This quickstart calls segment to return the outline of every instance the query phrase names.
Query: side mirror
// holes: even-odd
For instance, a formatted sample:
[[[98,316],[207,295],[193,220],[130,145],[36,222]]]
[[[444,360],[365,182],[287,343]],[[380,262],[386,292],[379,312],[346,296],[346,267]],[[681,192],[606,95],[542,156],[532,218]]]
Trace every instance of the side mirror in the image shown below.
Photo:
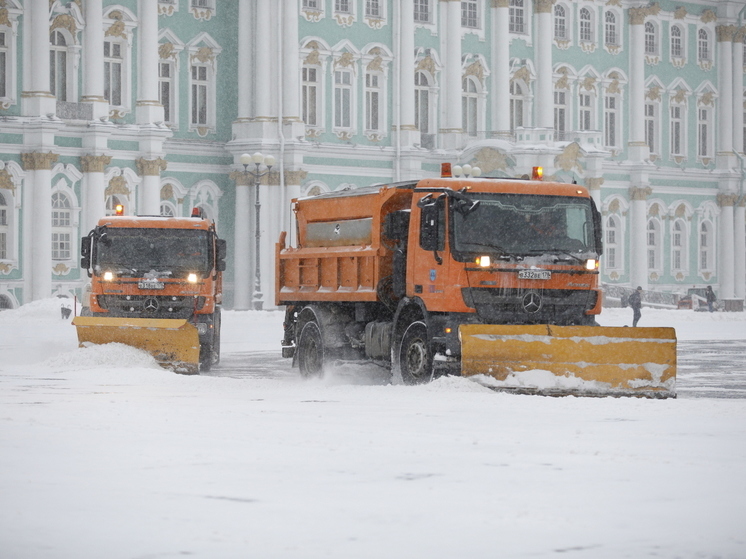
[[[91,257],[91,236],[81,238],[81,268],[86,270],[90,269]]]
[[[423,250],[430,251],[435,251],[439,250],[440,225],[440,219],[439,204],[434,202],[422,206],[420,228],[420,246]]]
[[[227,255],[227,241],[224,239],[216,239],[216,268],[218,272],[222,272],[226,270],[226,263],[225,259]]]

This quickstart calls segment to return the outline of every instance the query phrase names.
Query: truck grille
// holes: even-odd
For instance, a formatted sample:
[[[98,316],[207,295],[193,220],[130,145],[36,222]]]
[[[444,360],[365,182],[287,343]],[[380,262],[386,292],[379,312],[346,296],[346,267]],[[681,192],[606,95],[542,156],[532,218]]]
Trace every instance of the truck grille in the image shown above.
[[[527,323],[547,323],[560,325],[581,324],[589,319],[584,312],[595,307],[597,299],[596,290],[537,290],[501,288],[463,288],[462,293],[465,303],[476,310],[482,320],[496,324]]]
[[[187,318],[191,317],[199,302],[198,298],[191,296],[186,297],[158,295],[100,295],[97,299],[99,306],[109,311],[107,316],[119,317],[164,318]]]

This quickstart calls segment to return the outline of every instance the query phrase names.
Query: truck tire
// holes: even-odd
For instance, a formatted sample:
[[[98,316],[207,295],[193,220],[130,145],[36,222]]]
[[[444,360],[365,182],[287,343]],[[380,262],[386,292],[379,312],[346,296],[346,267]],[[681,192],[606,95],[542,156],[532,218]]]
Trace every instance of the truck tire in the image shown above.
[[[432,376],[432,353],[427,337],[427,328],[424,322],[418,321],[410,324],[403,335],[399,351],[399,362],[402,380],[406,384],[421,384],[429,381]]]
[[[298,365],[301,373],[304,377],[317,377],[322,376],[324,365],[324,349],[322,335],[318,323],[314,320],[310,320],[304,324],[298,337],[297,350]]]
[[[215,365],[219,364],[220,360],[220,339],[221,317],[219,312],[216,312],[213,318],[213,326],[214,326],[212,343],[204,343],[200,345],[200,370],[207,372]]]

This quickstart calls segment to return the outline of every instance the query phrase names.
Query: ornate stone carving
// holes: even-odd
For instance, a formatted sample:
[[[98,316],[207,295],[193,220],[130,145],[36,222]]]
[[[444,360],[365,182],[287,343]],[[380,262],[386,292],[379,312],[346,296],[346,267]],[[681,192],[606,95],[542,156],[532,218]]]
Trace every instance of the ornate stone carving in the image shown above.
[[[171,58],[176,59],[177,55],[173,44],[169,42],[164,43],[160,43],[158,48],[159,58],[165,60]]]
[[[613,78],[612,82],[608,85],[607,89],[607,93],[612,94],[620,94],[621,92],[620,83],[618,78]]]
[[[65,263],[60,262],[52,268],[53,273],[56,275],[66,275],[70,270],[70,268],[64,264]]]
[[[661,101],[661,86],[654,85],[649,88],[646,94],[646,99],[654,101]]]
[[[161,171],[165,171],[167,167],[167,161],[161,158],[153,159],[137,158],[136,163],[139,176],[159,176]]]
[[[651,196],[653,192],[651,187],[648,186],[644,187],[637,187],[633,186],[629,188],[629,199],[633,201],[646,201],[649,196]]]
[[[195,19],[205,21],[209,21],[213,14],[212,9],[201,9],[196,7],[192,7],[191,12]]]
[[[36,152],[30,153],[21,153],[22,165],[25,171],[48,170],[52,170],[52,164],[58,161],[59,154],[51,152],[46,153]]]
[[[9,20],[8,12],[7,8],[2,7],[1,9],[0,7],[0,25],[4,25],[10,27],[11,25],[10,18]]]
[[[523,81],[528,84],[531,78],[529,70],[527,66],[523,66],[513,74],[512,80],[516,80],[519,79]]]
[[[735,25],[717,25],[716,28],[717,42],[732,42],[738,29]]]
[[[336,59],[334,63],[335,68],[338,67],[346,68],[347,67],[354,67],[354,56],[352,52],[347,51],[343,53],[342,52],[341,56]]]
[[[608,0],[606,3],[607,6],[615,6],[622,7],[622,5],[621,0]]]
[[[554,2],[554,0],[534,0],[534,5],[535,13],[551,13]]]
[[[507,171],[508,167],[512,167],[512,162],[505,153],[493,148],[481,148],[474,158],[474,164],[480,168],[485,175],[495,170]]]
[[[570,89],[568,71],[567,67],[562,67],[557,71],[562,75],[555,84],[555,89]]]
[[[127,182],[124,176],[119,175],[111,178],[107,187],[105,191],[105,196],[117,195],[128,196],[130,195],[130,190],[127,185]]]
[[[201,46],[196,53],[191,56],[192,61],[196,60],[204,64],[209,62],[212,63],[215,58],[215,54],[212,48],[208,46]]]
[[[304,60],[304,65],[321,65],[320,54],[318,49],[318,45],[315,41],[308,44],[310,45],[307,46],[313,49]]]
[[[712,91],[708,91],[706,92],[705,92],[700,96],[698,101],[700,105],[713,105],[714,103],[714,94]]]
[[[14,193],[15,191],[15,186],[13,182],[10,174],[7,169],[0,169],[0,189],[8,190]]]
[[[383,72],[383,59],[379,54],[369,63],[367,67],[368,71],[375,72]]]
[[[677,88],[676,93],[672,96],[671,100],[676,103],[681,104],[685,102],[687,91],[681,87]]]
[[[84,173],[99,172],[103,173],[106,167],[111,163],[112,157],[105,155],[85,155],[80,157],[81,163],[81,169]]]
[[[708,10],[704,10],[700,18],[703,23],[708,23],[712,22],[717,21],[717,16],[714,10],[710,9],[706,9]]]
[[[687,11],[685,7],[681,6],[678,6],[674,12],[674,18],[677,20],[683,20],[687,15]]]
[[[435,62],[432,56],[428,55],[420,60],[416,68],[416,71],[422,70],[426,71],[430,73],[430,75],[434,75],[436,70]]]
[[[646,17],[651,16],[656,16],[660,13],[661,9],[659,3],[656,2],[648,6],[637,8],[629,8],[630,20],[630,24],[643,24]]]
[[[492,3],[493,7],[500,8],[508,8],[509,6],[509,0],[492,0]]]
[[[160,193],[161,200],[169,200],[175,198],[173,185],[171,183],[167,183],[162,186]]]
[[[588,91],[593,91],[595,90],[596,78],[592,76],[586,76],[581,83],[581,89],[584,89]]]
[[[484,79],[484,68],[482,65],[480,60],[476,60],[476,61],[469,65],[464,72],[464,76],[468,76],[473,75],[482,83]]]
[[[604,183],[605,179],[602,177],[590,177],[585,179],[585,184],[588,189],[592,191],[601,189],[601,185]]]
[[[72,36],[74,40],[76,39],[77,29],[77,25],[74,18],[68,14],[60,14],[54,19],[50,28],[50,32],[60,28],[66,29]]]
[[[554,160],[555,166],[566,172],[569,172],[576,168],[580,173],[584,170],[579,160],[582,155],[582,150],[577,142],[573,142],[566,146],[562,154],[556,156]]]
[[[736,193],[718,193],[716,199],[719,207],[732,207],[736,205],[739,197]]]

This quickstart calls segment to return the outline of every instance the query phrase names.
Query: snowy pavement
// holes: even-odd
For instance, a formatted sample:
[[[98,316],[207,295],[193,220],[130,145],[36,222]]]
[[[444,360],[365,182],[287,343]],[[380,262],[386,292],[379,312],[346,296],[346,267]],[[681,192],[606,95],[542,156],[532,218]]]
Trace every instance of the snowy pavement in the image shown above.
[[[652,400],[629,398],[554,398],[497,394],[467,379],[445,378],[417,387],[391,385],[377,368],[333,371],[322,380],[303,381],[278,358],[282,316],[280,312],[226,312],[224,318],[224,365],[205,376],[181,376],[161,369],[145,354],[124,346],[77,349],[73,326],[59,318],[59,301],[46,300],[0,315],[0,558],[294,558],[550,558],[744,558],[746,548],[746,400],[697,394],[691,398]],[[718,363],[744,364],[745,314],[643,310],[642,326],[675,326],[681,343],[707,342],[706,351],[693,351],[686,374],[727,375]],[[631,319],[630,309],[610,309],[602,315],[601,325],[623,325]],[[261,363],[252,374],[238,374],[253,355]],[[743,365],[732,372],[736,390],[745,374]]]

